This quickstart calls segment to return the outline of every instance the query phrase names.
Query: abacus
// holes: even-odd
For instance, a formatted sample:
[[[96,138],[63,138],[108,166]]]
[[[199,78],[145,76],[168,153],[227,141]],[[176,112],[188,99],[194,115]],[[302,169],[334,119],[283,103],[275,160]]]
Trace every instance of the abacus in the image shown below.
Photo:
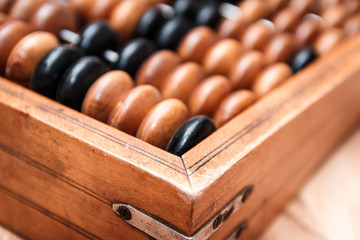
[[[0,149],[2,176],[0,198],[3,204],[0,223],[29,238],[149,239],[218,239],[255,238],[321,162],[324,156],[359,122],[360,110],[357,103],[360,88],[358,55],[360,51],[360,3],[355,0],[323,0],[319,1],[273,0],[216,1],[166,0],[72,0],[62,3],[40,0],[0,0],[0,83],[1,140]]]

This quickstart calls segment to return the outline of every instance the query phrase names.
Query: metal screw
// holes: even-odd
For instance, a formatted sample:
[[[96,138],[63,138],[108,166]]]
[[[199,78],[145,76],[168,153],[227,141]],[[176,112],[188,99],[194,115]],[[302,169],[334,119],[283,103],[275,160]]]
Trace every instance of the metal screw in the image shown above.
[[[237,232],[235,238],[238,239],[241,235],[243,231],[247,228],[248,224],[246,221],[241,224],[239,226],[237,230]]]
[[[214,229],[218,228],[222,221],[222,217],[224,216],[220,215],[214,220],[213,225],[213,229]]]
[[[253,188],[253,186],[251,186],[247,187],[244,191],[244,194],[242,200],[243,204],[246,200],[247,202],[247,200],[253,191],[254,186]]]
[[[129,209],[123,206],[122,206],[118,208],[117,211],[118,215],[123,219],[127,221],[131,219],[132,218],[131,213]]]
[[[225,221],[230,217],[234,210],[234,206],[232,206],[228,211],[224,213],[223,221]]]

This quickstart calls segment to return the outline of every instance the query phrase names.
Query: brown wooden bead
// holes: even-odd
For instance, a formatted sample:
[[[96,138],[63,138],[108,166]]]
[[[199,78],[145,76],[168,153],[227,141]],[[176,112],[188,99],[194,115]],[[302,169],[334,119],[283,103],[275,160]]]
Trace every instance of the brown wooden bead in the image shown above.
[[[41,6],[38,10],[32,17],[31,22],[35,25],[35,29],[47,31],[57,35],[61,29],[67,29],[71,31],[77,31],[78,27],[77,19],[74,11],[58,3],[52,2],[47,2]]]
[[[273,89],[288,78],[292,74],[292,70],[291,69],[287,64],[283,63],[276,63],[269,66],[262,72],[258,75],[253,84],[252,89],[255,94],[260,97],[264,95]]]
[[[245,88],[249,87],[254,80],[256,76],[265,66],[265,61],[264,56],[261,52],[257,51],[251,51],[247,53],[242,57],[233,65],[232,70],[230,74],[230,78],[233,88],[237,89],[241,88]]]
[[[161,101],[161,95],[159,91],[154,87],[150,85],[142,85],[136,87],[131,90],[117,103],[115,107],[112,111],[109,117],[108,123],[112,126],[131,135],[135,135],[140,124],[143,119],[153,106],[154,106]]]
[[[310,0],[300,0],[302,1],[296,0],[290,0],[288,4],[288,8],[289,7],[296,11],[300,14],[300,16],[305,14],[310,11],[311,6],[312,2],[317,2],[317,0],[316,1]]]
[[[236,91],[232,93],[221,102],[219,106],[214,115],[214,119],[215,125],[219,128],[252,104],[256,101],[256,95],[251,91],[243,89]]]
[[[10,10],[12,6],[12,5],[16,3],[16,0],[1,0],[0,3],[0,11],[4,13],[8,13]]]
[[[235,39],[239,37],[237,36],[241,36],[242,33],[245,29],[247,25],[243,17],[237,17],[239,18],[232,19],[228,19],[226,18],[221,21],[218,27],[217,32],[219,37],[222,38],[233,38]]]
[[[279,32],[292,32],[298,24],[300,22],[300,18],[301,16],[299,12],[290,7],[283,9],[276,14],[273,19],[273,22],[275,26],[276,31]]]
[[[203,68],[198,64],[193,62],[189,62],[180,65],[176,68],[169,74],[164,82],[162,89],[162,94],[163,98],[175,98],[179,99],[184,102],[188,102],[187,101],[190,95],[195,88],[198,84],[204,77],[204,73]]]
[[[177,51],[182,61],[193,61],[201,64],[202,59],[209,48],[214,44],[217,39],[217,35],[216,35],[215,31],[208,27],[204,26],[202,27],[198,27],[194,29],[187,33],[180,43]]]
[[[11,20],[0,26],[0,75],[4,75],[5,71],[6,63],[9,56],[15,45],[24,37],[28,34],[35,30],[34,29],[30,24],[17,20]]]
[[[345,20],[347,16],[347,11],[345,7],[341,4],[336,4],[326,8],[322,13],[321,16],[324,21],[324,26],[329,28],[334,27],[340,27]]]
[[[8,16],[5,14],[1,12],[0,13],[0,25],[1,25],[7,21],[8,21]]]
[[[142,140],[162,149],[165,149],[170,139],[175,132],[186,120],[189,116],[189,111],[184,103],[177,99],[168,99],[159,103],[151,109],[149,113],[145,117],[141,123],[136,135],[136,137]]]
[[[90,21],[92,21],[100,19],[108,19],[109,16],[112,10],[121,0],[100,0],[102,1],[97,0],[96,2],[95,0],[88,15],[89,22]]]
[[[344,36],[344,32],[342,29],[336,28],[329,28],[321,33],[315,40],[313,44],[316,52],[320,55],[322,55],[328,52],[335,47],[335,45],[339,43],[343,38]]]
[[[82,111],[83,113],[105,123],[108,121],[109,116],[111,112],[119,101],[134,85],[132,80],[130,76],[126,72],[118,70],[114,70],[107,73],[102,76],[98,79],[93,84],[88,91],[84,99],[82,106]]]
[[[28,86],[31,77],[38,63],[50,50],[54,48],[58,45],[58,41],[56,36],[50,33],[46,32],[39,31],[37,32],[31,33],[23,38],[15,45],[8,58],[6,66],[6,77],[23,85]]]
[[[41,6],[43,4],[47,1],[45,0],[30,0],[32,1],[26,0],[17,0],[13,5],[9,13],[9,16],[12,18],[21,20],[26,21],[30,21],[30,20],[32,16]]]
[[[293,53],[295,47],[293,34],[288,33],[280,33],[272,38],[265,48],[264,53],[266,62],[269,64],[276,62],[287,62]]]
[[[267,6],[268,6],[271,13],[275,12],[279,9],[283,7],[287,4],[289,0],[267,0]]]
[[[136,82],[138,85],[145,84],[149,84],[161,89],[163,83],[168,74],[180,63],[180,59],[177,54],[169,50],[162,50],[153,54],[143,63],[138,71],[136,78]]]
[[[354,14],[359,12],[360,8],[360,1],[356,0],[344,0],[342,4],[343,4],[346,9],[349,15],[350,14]]]
[[[118,33],[120,35],[120,39],[124,42],[128,40],[132,36],[136,26],[145,12],[148,8],[150,4],[146,1],[140,0],[133,0],[129,1],[123,1],[117,4],[112,11],[109,19],[110,23]]]
[[[262,0],[252,0],[250,1],[242,1],[238,6],[241,8],[243,17],[246,22],[253,22],[258,20],[262,18],[266,18],[270,12],[270,8],[267,6],[267,2]]]
[[[231,91],[231,85],[229,79],[223,76],[219,75],[215,75],[206,79],[199,84],[195,89],[191,95],[188,102],[189,109],[192,116],[204,114],[202,115],[212,116],[218,107],[220,103]]]
[[[94,2],[94,0],[68,0],[68,6],[76,12],[76,15],[81,19],[79,19],[81,22],[83,24],[89,21],[90,17],[89,14],[92,10]]]
[[[306,45],[310,43],[320,31],[322,28],[323,22],[320,17],[317,16],[313,14],[309,14],[304,17],[302,21],[297,27],[294,34],[295,36],[295,41],[296,49],[299,49]]]
[[[209,49],[205,55],[203,60],[203,64],[206,74],[217,74],[228,75],[233,64],[243,53],[243,48],[241,44],[237,41],[233,39],[227,38],[229,39],[224,39],[220,41],[215,44]]]
[[[345,36],[353,36],[359,32],[360,30],[360,13],[356,14],[355,14],[346,20],[343,26],[343,28]]]
[[[264,20],[260,20],[250,25],[243,34],[242,37],[242,41],[243,45],[246,50],[263,50],[266,44],[270,38],[271,38],[275,31],[274,26],[270,21]]]

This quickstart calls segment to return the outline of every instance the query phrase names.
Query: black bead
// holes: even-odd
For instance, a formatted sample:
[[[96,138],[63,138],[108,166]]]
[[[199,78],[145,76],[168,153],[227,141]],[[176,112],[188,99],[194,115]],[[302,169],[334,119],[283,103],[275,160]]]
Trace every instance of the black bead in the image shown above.
[[[158,6],[156,6],[145,13],[140,20],[135,31],[135,36],[138,37],[143,37],[151,39],[154,39],[155,35],[155,34],[166,21],[168,19],[166,18],[162,8]]]
[[[195,21],[196,25],[200,26],[205,25],[214,28],[217,26],[221,18],[221,16],[219,10],[219,4],[215,3],[209,3],[200,8],[196,16]]]
[[[92,56],[87,56],[81,58],[70,67],[64,74],[61,80],[57,93],[56,100],[61,103],[74,109],[80,111],[81,109],[82,102],[88,90],[93,83],[102,75],[107,71],[107,66],[100,58]]]
[[[162,26],[157,35],[156,40],[157,45],[159,49],[168,49],[175,50],[185,34],[192,28],[193,24],[187,19],[181,16],[177,16],[172,19],[168,21]]]
[[[89,25],[83,30],[81,34],[80,41],[78,45],[85,55],[92,55],[96,56],[103,57],[104,51],[108,49],[113,50],[117,50],[119,45],[119,39],[117,34],[113,28],[105,21],[98,21]]]
[[[45,57],[39,62],[30,82],[30,88],[33,90],[50,98],[55,99],[58,86],[61,78],[65,71],[76,61],[82,56],[78,48],[66,44],[58,46],[45,55]]]
[[[201,1],[195,0],[178,0],[174,3],[174,7],[173,5],[176,14],[179,15],[180,15],[192,20],[195,20],[197,13],[201,8],[205,4]]]
[[[290,64],[291,70],[292,68],[293,73],[295,73],[301,70],[306,67],[306,66],[317,58],[317,54],[316,53],[312,47],[306,47],[302,49],[295,55]]]
[[[195,146],[215,131],[217,130],[213,122],[209,117],[200,115],[192,118],[185,122],[175,133],[170,140],[165,150],[178,156],[182,155]]]
[[[115,69],[126,71],[128,73],[134,78],[138,69],[145,60],[155,51],[155,47],[152,41],[144,38],[138,38],[131,41],[120,50],[119,55],[119,60],[115,63],[114,68]]]

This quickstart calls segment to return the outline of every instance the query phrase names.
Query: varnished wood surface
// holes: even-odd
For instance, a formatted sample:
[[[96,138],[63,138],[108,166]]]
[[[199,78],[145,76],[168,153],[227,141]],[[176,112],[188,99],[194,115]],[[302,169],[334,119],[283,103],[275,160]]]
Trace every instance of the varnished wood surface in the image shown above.
[[[114,236],[121,238],[141,239],[147,237],[125,223],[111,211],[111,203],[119,201],[131,204],[170,224],[186,234],[192,235],[246,186],[254,185],[255,189],[248,202],[224,223],[220,230],[213,235],[213,239],[223,239],[244,220],[249,220],[250,227],[244,234],[246,239],[256,237],[272,218],[297,191],[310,174],[319,166],[326,155],[359,122],[360,114],[358,99],[360,88],[360,63],[358,59],[360,52],[359,37],[342,45],[276,89],[180,158],[152,146],[133,137],[21,87],[4,79],[0,79],[0,169],[4,174],[0,175],[0,199],[4,210],[0,215],[0,223],[31,238],[48,238],[56,233],[58,238],[110,238]]]

